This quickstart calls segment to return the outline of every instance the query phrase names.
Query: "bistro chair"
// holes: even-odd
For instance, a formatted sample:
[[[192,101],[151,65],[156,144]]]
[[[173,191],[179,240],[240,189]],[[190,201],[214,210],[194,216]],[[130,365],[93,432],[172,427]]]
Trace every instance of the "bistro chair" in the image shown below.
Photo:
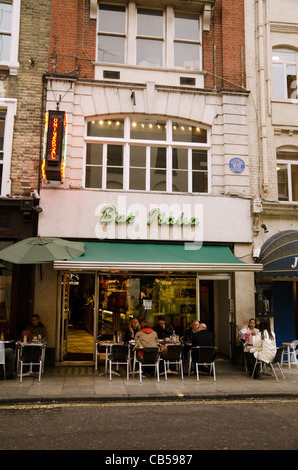
[[[129,380],[130,357],[130,349],[128,345],[120,344],[114,344],[112,345],[111,346],[111,351],[109,355],[108,356],[109,364],[109,368],[110,382],[112,379],[112,365],[115,364],[119,365],[120,364],[126,364],[127,370],[127,380]]]
[[[33,366],[36,366],[38,369],[38,381],[40,382],[41,378],[41,374],[43,369],[44,346],[34,345],[36,346],[26,345],[21,348],[21,352],[19,356],[20,383],[22,383],[23,375],[24,375],[23,368],[25,366],[29,366],[29,370],[28,374],[31,375],[33,374]]]
[[[104,341],[112,341],[113,337],[112,335],[100,335],[95,343],[95,371],[99,370],[98,369],[98,362],[102,356],[105,360],[105,373],[107,373],[107,350],[106,345],[101,345],[100,343]]]
[[[274,375],[277,382],[279,382],[278,378],[275,371],[274,366],[277,365],[282,376],[285,381],[285,379],[284,374],[283,374],[281,366],[284,349],[284,347],[278,347],[274,358],[271,362],[268,363],[259,359],[256,359],[254,367],[251,378],[255,377],[254,376],[255,370],[258,364],[260,364],[261,368],[261,372],[263,372],[263,365],[267,365],[268,364],[270,365]]]
[[[209,374],[210,376],[213,370],[214,383],[216,381],[215,364],[216,351],[217,347],[201,346],[196,346],[191,349],[191,358],[190,365],[191,361],[195,364],[196,368],[197,381],[199,382],[199,366],[209,366],[210,368]]]
[[[158,347],[144,347],[144,348],[137,350],[135,355],[136,359],[136,360],[139,364],[139,369],[140,383],[142,383],[143,366],[144,367],[154,367],[155,369],[155,373],[157,376],[157,380],[159,383],[159,359],[160,361],[159,351]]]
[[[164,358],[164,364],[165,380],[167,380],[167,375],[169,368],[170,364],[175,364],[178,369],[180,368],[182,381],[183,379],[183,371],[182,350],[182,345],[169,344],[168,346],[167,344],[167,356],[165,360]]]
[[[4,381],[6,378],[6,374],[5,357],[5,344],[1,342],[0,343],[0,363],[3,367],[3,371]]]

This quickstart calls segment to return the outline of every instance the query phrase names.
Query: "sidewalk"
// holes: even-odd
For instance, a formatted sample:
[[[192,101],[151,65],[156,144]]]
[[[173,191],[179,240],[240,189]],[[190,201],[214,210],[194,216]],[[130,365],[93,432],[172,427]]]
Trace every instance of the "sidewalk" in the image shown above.
[[[180,375],[169,374],[167,382],[162,374],[158,383],[156,378],[145,377],[140,385],[138,374],[127,382],[125,370],[121,371],[121,377],[113,376],[111,383],[108,376],[99,376],[99,371],[95,371],[93,366],[58,366],[54,368],[47,368],[42,376],[40,384],[36,377],[24,377],[22,384],[18,380],[0,380],[0,404],[5,403],[35,401],[49,402],[82,401],[140,400],[205,399],[246,399],[270,397],[275,399],[282,398],[298,398],[298,369],[293,364],[290,370],[285,363],[282,368],[286,381],[283,380],[277,369],[277,375],[280,381],[278,384],[274,376],[266,375],[257,380],[251,379],[250,375],[237,366],[232,365],[228,360],[218,360],[216,364],[216,383],[212,376],[200,375],[200,380],[198,384],[195,376],[185,376],[183,382]]]

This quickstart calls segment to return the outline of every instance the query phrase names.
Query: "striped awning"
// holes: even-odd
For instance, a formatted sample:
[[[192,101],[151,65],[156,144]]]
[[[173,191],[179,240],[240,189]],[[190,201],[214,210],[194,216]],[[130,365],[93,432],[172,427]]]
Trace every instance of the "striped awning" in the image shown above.
[[[288,230],[286,231],[280,232],[269,238],[263,245],[261,249],[260,255],[257,261],[258,263],[263,264],[263,272],[260,277],[290,278],[298,277],[298,230]]]
[[[258,271],[262,269],[261,265],[252,264],[246,263],[234,256],[234,255],[228,246],[187,246],[180,244],[144,243],[120,242],[109,242],[100,241],[96,242],[84,242],[85,251],[83,255],[74,259],[65,261],[54,261],[54,268],[64,270],[121,270],[144,271],[154,271],[158,270],[167,271],[193,271],[216,272],[251,271]]]

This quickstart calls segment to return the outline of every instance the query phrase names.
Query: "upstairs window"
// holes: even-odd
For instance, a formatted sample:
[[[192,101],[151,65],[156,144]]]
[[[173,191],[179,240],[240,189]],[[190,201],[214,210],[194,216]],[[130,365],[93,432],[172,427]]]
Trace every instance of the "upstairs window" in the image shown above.
[[[279,201],[294,202],[298,202],[298,152],[284,151],[277,151],[277,166],[278,188],[278,195]]]
[[[19,67],[18,59],[19,37],[20,12],[21,0],[7,0],[5,1],[0,1],[0,69],[8,69],[11,75],[16,75]]]
[[[98,59],[100,62],[117,63],[123,64],[125,60],[126,32],[126,8],[119,6],[100,5],[99,8],[98,35]]]
[[[10,57],[11,31],[12,8],[12,4],[0,2],[0,61],[8,61]]]
[[[97,61],[104,63],[125,64],[156,68],[176,68],[188,70],[202,70],[201,33],[201,15],[175,11],[170,5],[165,9],[138,8],[132,0],[127,6],[118,6],[111,4],[100,4],[98,16],[98,48]]]
[[[297,52],[289,49],[276,49],[272,51],[273,73],[274,98],[279,99],[297,99]]]
[[[87,123],[86,148],[86,160],[84,180],[84,187],[95,189],[114,189],[130,191],[181,193],[209,193],[208,163],[209,147],[207,130],[197,126],[163,119],[127,117],[123,119],[110,119],[91,121]]]

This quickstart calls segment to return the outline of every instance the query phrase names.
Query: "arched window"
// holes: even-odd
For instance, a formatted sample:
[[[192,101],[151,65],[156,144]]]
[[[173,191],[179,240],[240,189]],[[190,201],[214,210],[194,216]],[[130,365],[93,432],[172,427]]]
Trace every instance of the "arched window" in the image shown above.
[[[298,149],[290,149],[277,149],[277,166],[278,188],[278,197],[280,201],[294,202],[298,202]]]
[[[273,74],[274,98],[279,99],[297,99],[297,51],[290,49],[274,49],[272,52]]]
[[[150,192],[205,193],[209,192],[208,177],[208,156],[209,152],[208,133],[206,129],[190,123],[176,122],[162,118],[133,117],[107,119],[99,119],[86,122],[86,146],[84,188],[139,191]]]

